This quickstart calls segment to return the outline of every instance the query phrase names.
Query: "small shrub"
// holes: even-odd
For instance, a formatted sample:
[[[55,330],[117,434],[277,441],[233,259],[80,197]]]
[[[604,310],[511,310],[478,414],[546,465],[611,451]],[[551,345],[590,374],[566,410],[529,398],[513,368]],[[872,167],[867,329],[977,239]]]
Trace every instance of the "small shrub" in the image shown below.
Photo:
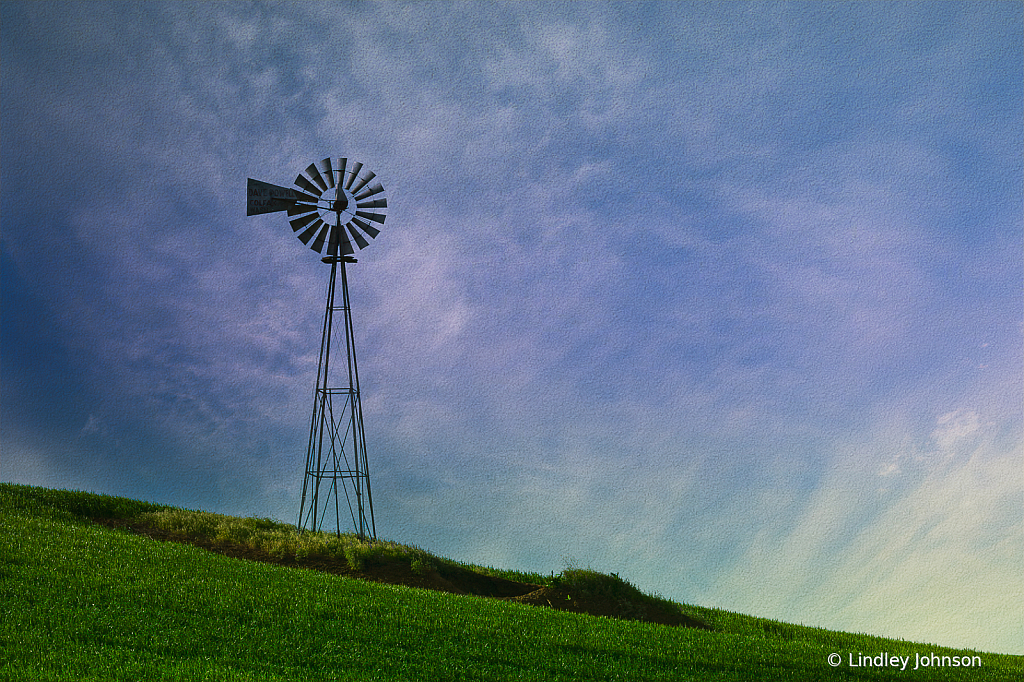
[[[358,545],[352,544],[345,548],[344,555],[351,569],[355,571],[359,571],[363,570],[365,564],[364,560],[364,556]]]
[[[632,585],[614,573],[609,575],[600,573],[591,569],[567,568],[562,574],[560,583],[564,586],[587,598],[595,599],[599,598],[621,600],[648,600],[652,598],[645,595]]]

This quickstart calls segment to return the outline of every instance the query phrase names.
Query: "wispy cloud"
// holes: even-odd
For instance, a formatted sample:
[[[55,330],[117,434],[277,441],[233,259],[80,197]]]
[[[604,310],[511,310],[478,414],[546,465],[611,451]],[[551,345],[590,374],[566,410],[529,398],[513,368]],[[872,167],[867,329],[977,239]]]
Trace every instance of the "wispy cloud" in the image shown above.
[[[823,481],[789,523],[764,527],[747,547],[730,572],[721,577],[707,598],[734,609],[738,603],[755,604],[762,614],[786,614],[782,618],[947,645],[957,642],[980,649],[999,649],[1021,632],[1019,621],[1004,605],[1020,599],[1023,573],[1019,560],[1024,544],[1020,523],[1024,510],[1019,483],[1019,432],[1008,438],[994,425],[979,427],[976,412],[941,416],[931,437],[902,456],[908,466],[874,468],[878,457],[892,456],[892,434],[885,431],[883,440],[840,448]],[[982,623],[996,619],[998,626],[990,630]],[[971,585],[969,598],[963,599],[965,585]]]

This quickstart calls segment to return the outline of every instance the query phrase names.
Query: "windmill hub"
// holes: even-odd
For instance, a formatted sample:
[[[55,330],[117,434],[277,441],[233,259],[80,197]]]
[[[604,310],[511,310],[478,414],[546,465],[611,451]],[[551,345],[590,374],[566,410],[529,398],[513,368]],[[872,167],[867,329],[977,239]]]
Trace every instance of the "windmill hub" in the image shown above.
[[[349,205],[349,201],[344,191],[337,188],[335,188],[336,197],[330,204],[330,210],[338,214],[346,211]]]

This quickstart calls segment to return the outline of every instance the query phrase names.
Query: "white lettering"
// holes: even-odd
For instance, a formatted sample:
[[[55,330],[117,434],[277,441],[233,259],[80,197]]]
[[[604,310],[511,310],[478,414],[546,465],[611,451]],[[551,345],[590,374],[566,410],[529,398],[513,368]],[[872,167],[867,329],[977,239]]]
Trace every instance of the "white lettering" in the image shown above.
[[[939,656],[933,653],[925,655],[915,654],[915,666],[913,670],[930,667],[980,667],[982,663],[980,656]]]

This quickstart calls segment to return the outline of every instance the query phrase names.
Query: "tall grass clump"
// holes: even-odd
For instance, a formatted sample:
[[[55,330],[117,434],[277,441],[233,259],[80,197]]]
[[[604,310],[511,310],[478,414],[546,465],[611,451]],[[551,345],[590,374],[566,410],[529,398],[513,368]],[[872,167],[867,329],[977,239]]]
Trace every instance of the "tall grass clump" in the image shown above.
[[[277,559],[289,558],[304,559],[314,557],[344,559],[353,571],[362,571],[368,562],[396,559],[407,562],[418,572],[434,569],[433,558],[424,550],[390,541],[364,539],[353,533],[340,534],[303,531],[292,525],[265,518],[241,518],[200,511],[168,508],[139,514],[132,520],[147,526],[185,537],[202,537],[218,542],[227,542],[260,549]]]
[[[593,601],[614,602],[619,605],[622,616],[628,618],[639,618],[651,607],[657,610],[668,613],[682,613],[694,618],[692,613],[685,613],[679,604],[656,595],[650,595],[641,591],[616,573],[604,574],[589,568],[581,568],[571,563],[560,575],[552,578],[548,581],[553,587],[563,587],[584,600]]]

